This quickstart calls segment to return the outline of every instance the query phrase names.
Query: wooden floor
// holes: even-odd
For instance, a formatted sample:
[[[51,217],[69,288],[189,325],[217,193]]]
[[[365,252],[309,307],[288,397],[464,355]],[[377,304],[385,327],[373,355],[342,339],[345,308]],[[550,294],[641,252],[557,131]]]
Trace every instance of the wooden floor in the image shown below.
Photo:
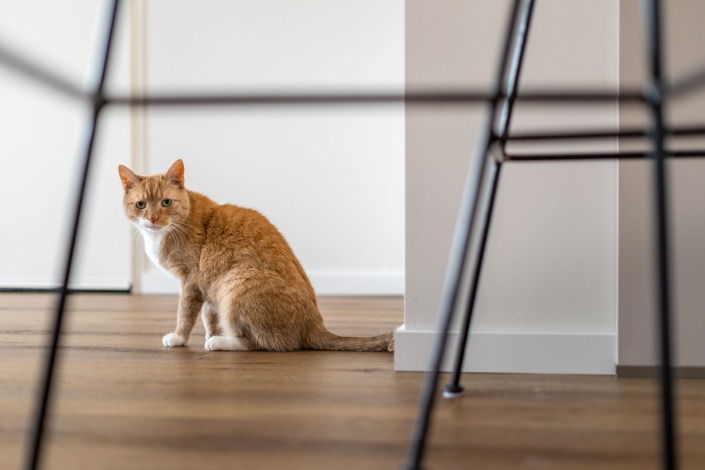
[[[175,297],[85,295],[72,297],[44,469],[366,469],[398,469],[403,464],[422,375],[415,373],[394,373],[392,354],[323,352],[265,353],[206,352],[203,348],[203,330],[199,324],[188,348],[163,349],[160,337],[171,330],[176,304]],[[464,398],[440,402],[427,461],[428,469],[659,469],[655,384],[649,379],[524,375],[470,375],[464,381],[470,390]],[[54,299],[49,295],[0,294],[0,469],[21,469],[39,368]],[[339,299],[322,299],[321,304],[329,329],[342,334],[372,335],[384,332],[402,323],[401,299]],[[705,469],[705,380],[681,380],[679,386],[682,469]]]

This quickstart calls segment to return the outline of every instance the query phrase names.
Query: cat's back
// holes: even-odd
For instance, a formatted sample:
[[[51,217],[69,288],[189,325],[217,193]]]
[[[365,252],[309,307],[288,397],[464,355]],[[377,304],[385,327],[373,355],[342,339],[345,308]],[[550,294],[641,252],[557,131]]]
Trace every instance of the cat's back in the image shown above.
[[[262,214],[256,210],[231,204],[224,204],[216,206],[209,224],[208,229],[209,238],[214,236],[238,239],[247,239],[252,237],[254,241],[265,236],[277,236],[283,238],[274,225]]]
[[[223,204],[216,207],[209,222],[206,233],[206,248],[211,256],[219,256],[225,259],[249,257],[255,260],[270,262],[283,258],[291,262],[295,259],[293,252],[284,237],[272,223],[262,214],[255,210],[230,204]]]
[[[227,273],[241,276],[246,271],[249,277],[254,271],[257,277],[264,275],[285,279],[288,285],[298,285],[307,292],[311,293],[310,283],[300,264],[284,237],[264,215],[255,210],[225,203],[215,208],[207,229],[207,239],[202,256],[202,266],[207,266],[212,275],[219,276]]]

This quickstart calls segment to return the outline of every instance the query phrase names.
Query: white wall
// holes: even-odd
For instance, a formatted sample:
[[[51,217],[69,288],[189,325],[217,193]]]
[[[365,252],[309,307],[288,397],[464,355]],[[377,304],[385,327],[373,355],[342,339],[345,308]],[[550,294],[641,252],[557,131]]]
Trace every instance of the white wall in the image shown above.
[[[0,176],[0,192],[3,202],[3,215],[0,219],[0,288],[55,288],[61,281],[62,271],[79,167],[82,158],[83,125],[88,113],[79,103],[34,84],[26,78],[0,66],[0,154],[3,167]],[[91,181],[72,286],[77,288],[128,289],[130,282],[129,229],[124,226],[115,166],[129,154],[128,116],[124,113],[111,111],[105,115],[97,143]],[[103,3],[92,0],[76,0],[69,2],[54,2],[46,0],[13,1],[1,0],[0,5],[0,44],[57,72],[80,87],[95,56],[90,48],[96,25],[103,22]],[[121,22],[111,83],[112,90],[128,88],[127,39],[125,17]]]
[[[223,203],[227,202],[259,209],[284,233],[309,274],[319,294],[402,294],[404,287],[404,108],[401,104],[372,107],[269,108],[219,108],[150,110],[147,115],[146,153],[133,162],[135,167],[148,173],[163,172],[177,157],[185,160],[187,186]],[[378,90],[402,92],[404,80],[404,2],[309,0],[303,1],[271,0],[255,2],[154,0],[146,3],[146,90],[156,93],[169,91],[230,92]],[[176,284],[139,257],[138,284],[143,292],[175,292]]]
[[[616,163],[572,163],[508,164],[504,167],[466,363],[466,371],[614,373],[616,352],[616,229]],[[407,267],[405,325],[396,334],[395,366],[399,370],[422,370],[427,366],[442,281],[464,177],[482,119],[480,107],[407,106]],[[480,1],[435,2],[430,0],[407,3],[407,89],[432,85],[483,87],[489,90],[506,21],[508,2]],[[618,86],[618,5],[611,1],[548,0],[537,3],[522,80],[522,89]],[[599,128],[616,127],[617,115],[615,106],[594,107],[562,106],[539,110],[526,106],[517,108],[514,129],[552,130],[580,125]],[[601,149],[615,151],[616,142],[608,142]]]

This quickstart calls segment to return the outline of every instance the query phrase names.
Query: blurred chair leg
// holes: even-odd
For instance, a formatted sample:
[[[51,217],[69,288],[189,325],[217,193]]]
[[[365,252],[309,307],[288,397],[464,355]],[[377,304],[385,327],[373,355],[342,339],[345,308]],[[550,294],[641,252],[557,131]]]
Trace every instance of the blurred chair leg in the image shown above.
[[[661,53],[660,0],[650,0],[646,5],[646,27],[649,44],[650,60],[650,86],[646,97],[651,110],[653,125],[653,153],[654,167],[656,255],[657,259],[658,323],[660,350],[661,407],[662,415],[662,448],[663,468],[669,470],[677,469],[677,454],[675,402],[672,368],[671,301],[669,254],[668,197],[664,139],[665,133],[662,107],[666,92],[663,81]]]
[[[107,20],[105,45],[102,53],[100,74],[93,95],[93,108],[86,125],[83,163],[68,245],[62,284],[60,288],[51,336],[51,341],[45,357],[41,387],[37,398],[32,439],[28,449],[26,468],[32,470],[40,468],[47,417],[49,413],[54,372],[57,361],[66,303],[69,292],[69,284],[80,225],[81,216],[93,153],[96,132],[98,125],[100,113],[104,105],[103,92],[117,15],[119,0],[114,0]]]

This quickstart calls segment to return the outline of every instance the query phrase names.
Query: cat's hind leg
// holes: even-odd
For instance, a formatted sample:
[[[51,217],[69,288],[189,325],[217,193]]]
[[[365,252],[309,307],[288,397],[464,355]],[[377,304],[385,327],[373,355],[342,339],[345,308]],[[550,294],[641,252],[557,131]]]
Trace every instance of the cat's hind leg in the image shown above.
[[[214,304],[208,301],[203,304],[201,312],[202,319],[205,329],[205,337],[206,341],[212,337],[223,335],[219,323],[218,312]]]
[[[250,325],[242,321],[237,303],[232,300],[237,295],[232,292],[227,290],[222,294],[222,299],[217,305],[217,309],[218,313],[217,317],[219,334],[207,338],[205,344],[205,349],[209,351],[252,351],[265,349],[257,342],[257,338],[252,335]]]
[[[256,345],[246,338],[239,336],[212,336],[205,341],[205,349],[209,351],[247,351],[260,349]]]

